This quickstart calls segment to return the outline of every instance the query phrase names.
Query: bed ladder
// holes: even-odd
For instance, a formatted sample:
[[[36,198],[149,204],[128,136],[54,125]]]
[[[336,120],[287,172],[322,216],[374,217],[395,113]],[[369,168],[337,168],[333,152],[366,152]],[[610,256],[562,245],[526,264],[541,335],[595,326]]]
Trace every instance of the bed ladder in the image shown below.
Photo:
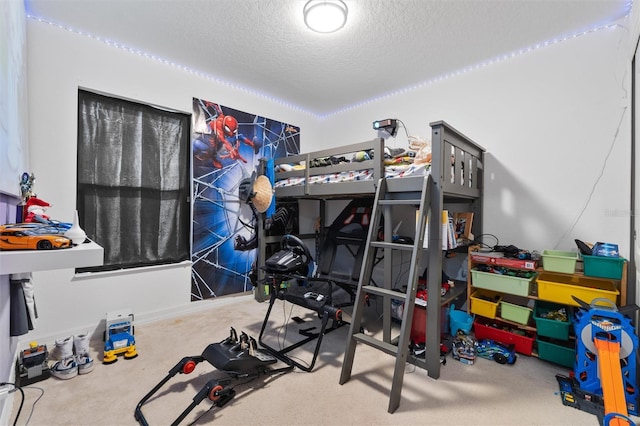
[[[388,412],[393,413],[399,406],[404,376],[404,372],[409,352],[410,334],[413,316],[421,256],[430,202],[429,190],[432,180],[430,174],[424,180],[421,192],[402,193],[394,192],[389,194],[386,179],[380,179],[375,196],[371,221],[363,257],[363,261],[341,373],[340,380],[341,385],[350,380],[357,342],[363,343],[395,357],[396,359],[392,382]],[[381,287],[370,285],[377,249],[388,251],[402,250],[412,252],[406,293],[391,290],[390,274],[385,274],[385,284]],[[418,206],[420,213],[417,217],[416,232],[413,245],[393,243],[391,232],[391,217],[392,207],[397,205]],[[382,341],[362,332],[362,319],[367,295],[374,295],[383,299],[383,319],[390,324],[384,324]],[[404,305],[399,337],[391,339],[390,316],[392,299],[402,301]],[[385,222],[385,242],[377,241],[378,227],[383,214]],[[402,198],[403,194],[415,198]],[[392,265],[390,260],[387,265]]]

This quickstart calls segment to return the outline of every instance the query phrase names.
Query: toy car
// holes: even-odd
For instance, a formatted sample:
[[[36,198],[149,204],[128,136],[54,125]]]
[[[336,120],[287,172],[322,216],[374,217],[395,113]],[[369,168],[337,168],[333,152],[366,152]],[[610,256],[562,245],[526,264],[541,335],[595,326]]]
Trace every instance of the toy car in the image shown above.
[[[38,250],[45,250],[67,248],[71,247],[71,239],[53,232],[50,226],[45,225],[35,226],[31,224],[11,224],[0,226],[0,250],[19,250],[23,249]]]
[[[133,314],[117,313],[107,314],[103,363],[108,364],[116,362],[118,355],[123,354],[126,359],[131,359],[138,356],[135,344],[133,325]]]
[[[507,346],[503,344],[490,339],[482,339],[477,342],[477,355],[484,358],[493,360],[501,364],[515,364],[517,357],[515,351],[512,347]]]
[[[452,341],[452,355],[454,359],[466,364],[474,364],[478,354],[476,339],[472,336],[467,335],[460,329]]]

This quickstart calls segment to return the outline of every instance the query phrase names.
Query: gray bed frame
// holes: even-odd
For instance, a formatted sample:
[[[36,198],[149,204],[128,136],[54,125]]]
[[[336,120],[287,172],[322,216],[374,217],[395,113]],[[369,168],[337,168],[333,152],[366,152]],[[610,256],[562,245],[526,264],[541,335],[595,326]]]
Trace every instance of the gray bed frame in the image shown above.
[[[430,197],[430,217],[440,218],[445,207],[451,211],[470,211],[474,213],[473,229],[475,236],[482,235],[482,204],[484,179],[483,170],[485,149],[444,121],[430,122],[432,133],[432,153],[431,174],[433,181]],[[384,178],[384,139],[376,138],[371,140],[277,159],[275,165],[304,161],[308,166],[313,159],[344,156],[350,158],[354,152],[374,149],[373,160],[337,164],[325,167],[308,167],[303,170],[276,173],[276,181],[290,177],[304,177],[304,184],[275,189],[276,200],[305,199],[320,200],[320,216],[324,217],[325,201],[333,199],[345,199],[374,195],[380,178]],[[428,374],[434,378],[439,378],[440,360],[441,311],[427,308],[426,343],[427,352],[424,362],[418,360],[415,364],[428,370]],[[424,176],[411,176],[409,177],[387,179],[388,192],[394,197],[411,199],[416,197],[416,192],[422,191]],[[310,176],[365,169],[372,169],[373,179],[360,181],[319,184],[308,184]],[[443,263],[443,253],[439,250],[428,250],[428,282],[436,282],[439,288]],[[430,220],[429,225],[430,245],[441,248],[440,221]],[[280,241],[273,237],[265,238],[263,231],[259,238],[259,258],[264,262],[266,244]],[[442,302],[439,291],[430,291],[429,306],[441,306]],[[383,314],[384,330],[390,329],[390,316]],[[267,297],[256,290],[256,299],[261,301]],[[392,233],[391,223],[385,223],[385,233]],[[437,299],[431,298],[435,292]],[[390,273],[385,278],[391,279]],[[433,239],[437,235],[437,242]]]

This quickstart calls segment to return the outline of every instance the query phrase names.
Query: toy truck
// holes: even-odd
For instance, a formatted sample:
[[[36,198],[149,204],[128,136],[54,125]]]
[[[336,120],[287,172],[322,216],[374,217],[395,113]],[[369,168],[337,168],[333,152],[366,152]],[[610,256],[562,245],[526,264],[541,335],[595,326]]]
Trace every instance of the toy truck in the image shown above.
[[[125,359],[131,359],[138,356],[135,343],[133,321],[135,316],[128,311],[120,311],[107,313],[103,362],[105,364],[110,364],[118,361],[118,355],[123,355]]]

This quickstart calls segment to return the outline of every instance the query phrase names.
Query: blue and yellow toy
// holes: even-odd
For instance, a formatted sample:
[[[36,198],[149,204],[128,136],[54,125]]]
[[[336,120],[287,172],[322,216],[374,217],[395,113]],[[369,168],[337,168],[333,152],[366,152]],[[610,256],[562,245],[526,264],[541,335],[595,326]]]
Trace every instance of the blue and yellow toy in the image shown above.
[[[621,426],[634,423],[629,419],[628,414],[638,415],[639,392],[637,385],[637,363],[636,354],[638,347],[638,340],[631,319],[625,315],[626,311],[635,310],[637,306],[624,307],[619,310],[615,304],[607,299],[594,299],[590,305],[574,297],[581,307],[575,315],[574,326],[576,337],[576,360],[572,378],[557,375],[563,404],[595,414],[603,425],[617,425]]]
[[[118,360],[117,356],[122,354],[125,359],[131,359],[138,356],[135,343],[133,322],[134,318],[133,314],[127,311],[123,312],[112,312],[107,314],[103,363],[108,364],[114,363]]]

